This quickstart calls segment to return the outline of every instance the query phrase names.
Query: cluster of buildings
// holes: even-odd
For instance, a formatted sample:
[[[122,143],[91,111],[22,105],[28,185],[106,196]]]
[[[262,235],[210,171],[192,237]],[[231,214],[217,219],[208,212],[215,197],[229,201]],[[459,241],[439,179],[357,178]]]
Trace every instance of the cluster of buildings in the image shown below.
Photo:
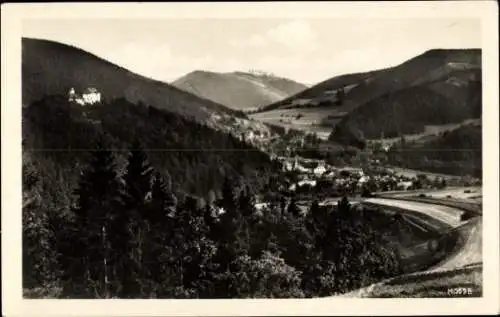
[[[68,101],[73,102],[83,106],[84,105],[93,105],[101,102],[101,93],[95,88],[88,88],[84,89],[82,93],[77,93],[75,89],[71,88],[68,93]]]
[[[382,171],[378,172],[371,171],[367,174],[362,168],[350,167],[335,167],[327,164],[323,161],[294,157],[296,158],[279,157],[275,158],[282,163],[283,172],[296,172],[298,176],[298,181],[290,185],[289,190],[294,191],[305,185],[315,187],[319,182],[331,184],[332,187],[342,187],[354,189],[360,189],[367,185],[371,188],[378,190],[407,190],[414,189],[416,180],[404,176]]]

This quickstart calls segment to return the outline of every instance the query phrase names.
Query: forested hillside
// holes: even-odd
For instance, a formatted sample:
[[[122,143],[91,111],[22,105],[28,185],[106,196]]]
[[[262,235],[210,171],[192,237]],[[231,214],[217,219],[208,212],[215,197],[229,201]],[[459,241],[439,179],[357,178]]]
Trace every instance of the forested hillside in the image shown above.
[[[174,112],[204,122],[214,113],[235,115],[242,116],[243,114],[213,102],[185,92],[169,84],[151,79],[131,72],[90,53],[75,47],[52,41],[27,38],[22,38],[22,74],[23,78],[22,91],[23,104],[27,105],[42,98],[46,95],[67,94],[72,87],[78,92],[90,87],[98,90],[105,99],[125,98],[134,103],[143,102],[154,107]]]
[[[33,103],[29,107],[23,108],[23,149],[26,155],[30,156],[40,170],[51,169],[45,172],[52,176],[56,171],[67,176],[68,185],[74,183],[69,181],[76,175],[75,170],[83,167],[89,150],[93,148],[98,137],[103,136],[111,148],[116,149],[115,154],[122,167],[125,153],[136,140],[146,149],[153,165],[159,168],[162,173],[168,171],[177,189],[196,195],[206,196],[209,190],[220,185],[225,175],[235,177],[240,174],[242,178],[251,177],[257,181],[257,174],[265,175],[269,173],[270,161],[267,155],[258,151],[227,134],[216,131],[208,127],[188,120],[177,114],[162,111],[144,104],[135,105],[124,99],[120,99],[94,106],[83,107],[69,102],[63,96],[49,96]]]
[[[462,94],[468,99],[447,98],[441,94],[426,87],[411,87],[373,100],[351,112],[338,123],[331,137],[339,139],[343,133],[351,133],[345,127],[354,125],[358,127],[366,139],[377,139],[383,137],[391,138],[406,134],[413,134],[423,132],[426,125],[439,125],[451,123],[457,123],[472,118],[479,118],[482,112],[481,101],[481,83],[461,88]]]
[[[394,223],[390,216],[351,208],[345,199],[336,209],[319,207],[316,201],[306,215],[300,212],[293,197],[288,199],[279,189],[279,177],[267,155],[225,134],[147,105],[134,105],[122,99],[84,107],[69,102],[62,96],[48,96],[23,109],[23,286],[27,297],[92,298],[288,298],[324,296],[348,291],[388,276],[393,276],[402,270],[397,251],[390,243],[387,227]],[[278,194],[271,206],[258,212],[255,207],[256,193]],[[390,234],[398,234],[395,226]],[[383,235],[379,227],[387,229]]]
[[[469,124],[448,132],[444,132],[424,142],[417,143],[404,141],[390,150],[388,157],[391,163],[400,166],[402,165],[410,168],[433,172],[456,175],[471,175],[477,177],[482,177],[482,124]]]

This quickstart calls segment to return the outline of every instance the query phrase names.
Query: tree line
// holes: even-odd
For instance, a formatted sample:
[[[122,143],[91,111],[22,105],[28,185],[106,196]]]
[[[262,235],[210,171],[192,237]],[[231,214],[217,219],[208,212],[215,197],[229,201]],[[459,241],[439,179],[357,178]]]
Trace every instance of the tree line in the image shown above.
[[[255,208],[255,196],[250,187],[228,177],[223,182],[220,199],[212,191],[207,201],[188,196],[180,200],[175,194],[169,173],[160,174],[149,162],[148,154],[139,142],[132,144],[124,172],[119,173],[116,168],[115,156],[102,137],[89,154],[89,164],[81,173],[74,193],[75,199],[70,212],[64,215],[55,209],[40,210],[40,179],[35,170],[27,166],[23,171],[25,190],[25,205],[23,209],[23,282],[26,289],[39,288],[45,296],[80,298],[277,298],[323,296],[344,292],[388,276],[392,276],[402,272],[397,252],[389,246],[386,234],[380,229],[390,227],[391,221],[374,212],[366,212],[351,207],[347,199],[343,199],[335,209],[329,209],[314,202],[304,215],[294,198],[289,203],[284,199],[259,212]]]

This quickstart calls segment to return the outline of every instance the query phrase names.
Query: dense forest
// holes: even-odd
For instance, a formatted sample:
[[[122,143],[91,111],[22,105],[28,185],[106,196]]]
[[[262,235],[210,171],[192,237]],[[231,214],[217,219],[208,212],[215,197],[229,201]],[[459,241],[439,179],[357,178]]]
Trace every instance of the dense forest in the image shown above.
[[[87,161],[89,149],[94,148],[97,137],[102,136],[116,152],[119,172],[123,172],[126,154],[133,142],[137,141],[148,153],[152,164],[162,173],[168,173],[174,181],[174,188],[182,192],[206,198],[210,189],[218,188],[225,176],[238,177],[247,180],[253,189],[264,188],[267,176],[272,175],[272,164],[268,156],[230,135],[194,122],[177,114],[164,111],[143,104],[135,105],[124,99],[118,99],[92,107],[83,107],[69,102],[63,96],[50,96],[37,101],[23,109],[23,149],[25,156],[30,156],[44,179],[57,179],[56,173],[65,179],[66,187],[76,185],[76,171],[84,168]]]
[[[342,142],[345,138],[348,141],[357,137],[350,128],[354,127],[361,132],[365,139],[379,139],[382,135],[389,138],[396,137],[402,134],[414,134],[423,132],[426,125],[435,125],[457,123],[470,118],[481,118],[481,83],[471,82],[467,88],[461,88],[468,92],[463,94],[469,99],[458,101],[451,98],[447,98],[441,94],[425,87],[411,87],[379,97],[354,110],[344,117],[334,130],[331,138]]]
[[[173,192],[170,181],[162,176],[151,166],[145,153],[137,148],[130,152],[123,177],[118,176],[112,153],[102,141],[98,141],[96,150],[91,152],[89,165],[80,176],[75,193],[75,202],[67,215],[59,213],[56,206],[47,206],[37,172],[26,167],[23,172],[26,198],[23,210],[24,288],[40,296],[49,296],[77,298],[279,298],[325,296],[345,292],[403,272],[398,252],[390,244],[391,228],[396,220],[381,213],[352,208],[346,198],[335,208],[319,206],[315,201],[304,216],[293,200],[288,204],[276,204],[259,214],[254,208],[253,197],[248,186],[238,187],[230,178],[226,178],[221,188],[222,198],[212,197],[204,204],[191,197],[179,200]]]
[[[454,130],[444,132],[430,140],[423,143],[418,143],[406,141],[404,139],[389,151],[387,156],[389,163],[400,166],[405,166],[413,169],[462,176],[469,175],[481,178],[482,174],[482,126],[472,124],[463,126]]]
[[[298,207],[294,198],[279,197],[279,178],[268,156],[228,135],[194,123],[177,115],[142,105],[134,105],[122,99],[99,105],[83,107],[68,103],[64,97],[53,96],[42,99],[23,109],[23,286],[27,297],[92,298],[277,298],[325,296],[345,292],[401,272],[403,268],[397,251],[389,241],[398,228],[390,215],[353,208],[345,198],[337,207],[321,207],[315,201],[305,215]],[[255,196],[261,192],[276,192],[278,198],[266,210],[255,210]]]

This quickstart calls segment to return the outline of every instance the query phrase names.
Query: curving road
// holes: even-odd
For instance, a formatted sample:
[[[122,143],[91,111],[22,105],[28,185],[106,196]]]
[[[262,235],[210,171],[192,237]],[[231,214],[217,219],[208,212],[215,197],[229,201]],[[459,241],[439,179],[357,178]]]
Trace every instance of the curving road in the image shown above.
[[[452,232],[459,237],[458,247],[446,256],[446,258],[439,263],[423,271],[416,272],[383,281],[346,294],[341,295],[341,297],[377,297],[381,294],[392,295],[398,297],[398,294],[407,294],[409,289],[416,289],[421,288],[428,283],[443,283],[442,288],[445,289],[447,281],[442,279],[437,275],[449,272],[458,274],[453,283],[457,282],[461,283],[461,279],[468,279],[467,283],[471,282],[482,285],[482,274],[477,271],[467,277],[461,276],[463,270],[467,270],[477,268],[481,271],[482,263],[482,217],[478,216],[467,221],[461,221],[460,217],[464,210],[435,204],[419,202],[398,200],[394,199],[374,198],[370,198],[363,201],[380,206],[396,208],[405,216],[405,209],[408,213],[407,220],[421,212],[423,219],[430,217],[446,226],[442,227],[443,233]],[[396,280],[400,281],[398,286],[394,286]],[[422,278],[429,275],[431,278]],[[432,227],[429,227],[436,230],[436,226]],[[434,275],[434,281],[431,280]]]
[[[464,222],[460,220],[460,216],[464,212],[458,209],[440,205],[435,205],[427,203],[389,199],[379,198],[370,198],[365,200],[365,202],[376,204],[382,206],[396,207],[407,210],[412,211],[418,212],[429,216],[439,221],[449,225],[453,227],[457,227],[464,223]]]

